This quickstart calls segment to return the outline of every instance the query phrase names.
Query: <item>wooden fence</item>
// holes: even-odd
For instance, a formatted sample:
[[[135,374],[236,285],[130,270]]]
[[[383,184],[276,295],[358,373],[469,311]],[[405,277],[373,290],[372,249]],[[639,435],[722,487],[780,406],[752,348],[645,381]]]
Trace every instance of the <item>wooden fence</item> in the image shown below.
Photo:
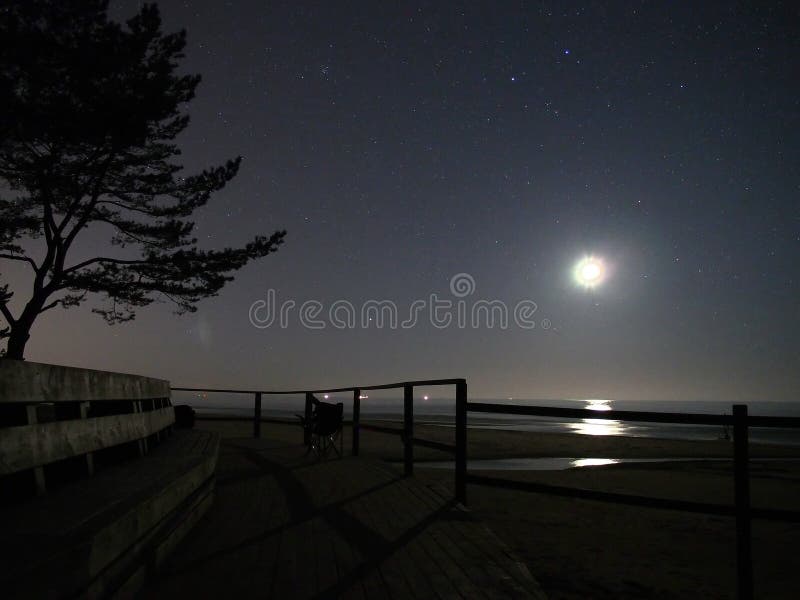
[[[221,389],[186,387],[172,387],[172,391],[236,394],[252,395],[253,399],[253,434],[256,438],[261,436],[262,410],[262,396],[267,395],[301,395],[305,397],[304,414],[307,420],[311,415],[315,394],[345,393],[352,392],[352,455],[359,455],[360,433],[362,429],[397,435],[402,438],[404,450],[404,473],[409,476],[413,474],[413,446],[417,445],[457,453],[458,437],[465,432],[456,432],[456,446],[414,437],[414,415],[413,404],[415,387],[455,386],[457,406],[466,405],[467,387],[465,379],[437,379],[411,381],[378,385],[309,390],[259,390]],[[361,424],[360,413],[361,393],[365,391],[397,389],[403,389],[404,405],[403,428],[383,427]],[[465,436],[462,442],[462,450],[465,454]],[[303,442],[308,443],[307,437]]]
[[[737,595],[740,600],[753,598],[753,582],[751,540],[751,518],[757,518],[800,523],[800,511],[754,508],[750,504],[749,455],[749,427],[800,428],[800,417],[780,417],[750,416],[746,405],[733,405],[732,415],[627,411],[597,411],[586,409],[523,406],[506,404],[468,402],[465,398],[457,409],[457,428],[464,431],[458,439],[464,447],[456,456],[456,498],[466,504],[466,483],[608,502],[734,517],[736,522],[737,556]],[[467,474],[466,457],[466,429],[468,412],[472,412],[580,419],[598,419],[622,421],[733,426],[734,452],[733,470],[734,480],[734,505],[724,505],[657,498],[581,489]]]
[[[253,395],[254,401],[253,430],[255,438],[260,436],[262,395],[303,395],[305,399],[305,415],[310,417],[314,394],[352,392],[352,455],[359,455],[360,430],[368,430],[400,436],[403,444],[404,471],[407,476],[413,475],[413,449],[415,445],[453,453],[455,457],[455,500],[467,504],[467,484],[488,486],[654,508],[727,516],[735,518],[737,537],[737,587],[739,600],[747,600],[753,597],[751,537],[751,519],[756,518],[789,522],[800,522],[800,511],[750,507],[749,429],[753,427],[800,428],[800,417],[750,416],[746,405],[734,405],[732,415],[630,411],[597,411],[586,409],[524,406],[508,404],[468,402],[466,379],[437,379],[411,381],[379,385],[311,390],[241,390],[173,387],[173,391],[204,392]],[[623,421],[705,425],[733,427],[734,441],[733,475],[735,492],[733,505],[727,505],[657,498],[582,489],[468,474],[467,469],[468,412],[504,414],[575,419],[601,419]],[[414,434],[414,387],[455,386],[456,404],[454,445],[418,438]],[[403,389],[403,428],[361,424],[360,413],[361,394],[364,390]]]

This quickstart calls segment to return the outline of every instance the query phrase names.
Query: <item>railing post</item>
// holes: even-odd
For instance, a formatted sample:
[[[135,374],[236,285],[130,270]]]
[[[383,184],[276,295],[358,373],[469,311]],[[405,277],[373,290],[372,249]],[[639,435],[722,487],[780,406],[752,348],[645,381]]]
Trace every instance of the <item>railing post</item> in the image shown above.
[[[46,484],[43,466],[35,466],[33,469],[37,494],[41,495],[46,492]],[[28,404],[26,407],[27,422],[30,426],[38,423],[37,406],[34,404]]]
[[[137,440],[139,455],[143,458],[148,452],[148,442],[146,437]],[[141,401],[133,401],[133,413],[139,414],[143,412],[143,405]]]
[[[360,389],[357,388],[353,390],[353,405],[352,428],[352,456],[359,456],[360,417]]]
[[[305,399],[304,422],[304,443],[307,447],[311,442],[311,431],[308,425],[311,421],[313,401],[313,394],[310,392],[306,392]]]
[[[90,476],[94,475],[94,457],[92,451],[85,454],[86,459],[86,463],[87,473]],[[83,419],[87,419],[89,416],[90,402],[82,402],[79,404],[80,418]]]
[[[413,428],[413,386],[409,385],[404,385],[404,425],[403,429],[404,451],[404,472],[407,477],[413,475],[413,437],[414,433]]]
[[[254,438],[260,438],[261,434],[261,416],[262,392],[256,392],[254,399],[254,411],[253,432]]]
[[[748,411],[746,405],[733,405],[734,431],[734,474],[737,541],[737,599],[742,600],[749,600],[753,598],[753,574],[752,569],[749,470],[748,425]]]
[[[467,386],[465,381],[461,381],[456,384],[456,440],[455,471],[455,497],[456,501],[466,505],[467,438],[466,440],[467,428]]]
[[[163,398],[154,398],[153,401],[153,410],[158,411],[163,408]],[[88,402],[81,404],[81,418],[87,418],[88,412],[90,406]],[[163,430],[158,430],[155,434],[156,442],[160,444],[162,441],[162,434]],[[93,465],[89,468],[89,474],[92,475],[94,470]],[[87,467],[89,462],[87,458]],[[85,407],[83,406],[85,403]]]

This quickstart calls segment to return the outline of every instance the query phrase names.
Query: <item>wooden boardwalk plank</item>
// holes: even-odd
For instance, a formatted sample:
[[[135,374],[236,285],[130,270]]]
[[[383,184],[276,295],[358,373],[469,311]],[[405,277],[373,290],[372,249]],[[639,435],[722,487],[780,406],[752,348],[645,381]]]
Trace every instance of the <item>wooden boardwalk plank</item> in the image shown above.
[[[316,554],[316,547],[318,540],[314,537],[313,520],[310,518],[291,528],[295,535],[295,546],[296,550],[294,568],[294,587],[292,593],[297,597],[312,597],[317,593]]]
[[[335,533],[325,521],[320,517],[315,517],[311,522],[314,544],[316,575],[316,582],[317,594],[335,586],[338,581],[338,572],[335,553],[333,545],[331,541]]]
[[[337,574],[337,583],[341,581],[346,581],[348,577],[356,568],[359,563],[363,562],[363,558],[355,552],[344,538],[336,532],[332,530],[331,535],[330,542],[336,562]],[[376,589],[367,589],[366,584],[367,579],[357,579],[349,585],[343,584],[344,591],[342,597],[354,600],[370,599],[374,597],[382,597],[375,595]]]
[[[388,496],[392,489],[383,488],[366,497],[362,497],[359,507],[358,518],[363,520],[370,524],[374,532],[389,542],[393,541],[392,536],[397,515],[387,510],[389,500]],[[404,573],[408,568],[408,559],[404,557],[398,558],[396,553],[379,563],[378,569],[389,596],[395,598],[417,598],[414,587],[409,582]],[[374,559],[375,555],[367,557]]]
[[[170,558],[161,573],[143,590],[145,598],[194,595],[198,597],[345,598],[359,600],[390,598],[544,598],[543,594],[522,563],[481,523],[452,502],[447,490],[425,485],[415,478],[404,478],[395,466],[367,459],[350,457],[319,462],[304,456],[303,448],[261,440],[227,439],[221,450],[217,473],[218,483],[216,503]]]
[[[280,598],[299,597],[295,592],[294,588],[296,551],[295,544],[296,540],[294,531],[290,528],[286,528],[281,531],[278,543],[277,559],[274,566],[270,597],[280,599]]]
[[[506,548],[484,526],[469,519],[468,514],[461,509],[454,509],[453,513],[457,520],[439,523],[435,530],[439,532],[438,540],[449,550],[449,554],[458,556],[458,564],[469,564],[472,578],[484,594],[492,598],[507,597],[507,594],[524,595],[530,587],[523,584],[520,588],[516,578],[507,571],[500,567],[496,560],[499,557],[507,557]],[[416,495],[431,508],[439,507],[447,501],[444,495],[433,487],[416,485],[411,488]]]
[[[473,529],[475,525],[467,520],[460,519],[463,512],[455,509],[449,514],[456,515],[457,520],[453,521],[448,520],[438,523],[430,532],[432,537],[437,531],[449,531],[449,538],[436,537],[438,542],[446,541],[449,548],[449,553],[443,548],[445,556],[449,558],[456,554],[460,564],[468,563],[470,576],[486,595],[490,597],[507,597],[507,594],[518,595],[520,590],[509,589],[498,581],[497,572],[491,573],[492,569],[491,560],[487,563],[487,556],[485,552],[477,552],[471,553],[472,560],[464,560],[468,557],[461,553],[457,550],[465,547],[468,551],[473,549],[465,530]],[[432,489],[417,485],[410,488],[422,501],[427,503],[431,509],[437,509],[450,501],[446,496],[435,493]],[[458,570],[452,576],[457,577]],[[471,590],[464,593],[472,594]],[[466,584],[467,588],[472,587]]]
[[[427,557],[444,576],[450,581],[455,592],[466,598],[485,598],[485,596],[475,584],[471,581],[469,576],[442,544],[442,540],[447,544],[451,543],[449,539],[444,539],[438,534],[440,527],[438,523],[430,527],[424,536],[421,536],[419,542]],[[409,488],[408,501],[411,506],[422,506],[429,509],[429,505]]]
[[[382,575],[379,570],[375,570],[368,573],[362,580],[365,597],[368,600],[387,598],[392,598],[389,594],[388,587],[383,579]]]
[[[449,598],[460,597],[443,574],[429,558],[418,541],[427,535],[427,531],[422,531],[418,536],[408,544],[402,554],[406,556],[410,563],[406,572],[406,578],[410,581],[417,591],[426,597]],[[409,493],[404,482],[399,482],[389,500],[389,508],[397,517],[397,525],[405,531],[417,525],[431,513],[427,508],[414,502],[413,496]]]

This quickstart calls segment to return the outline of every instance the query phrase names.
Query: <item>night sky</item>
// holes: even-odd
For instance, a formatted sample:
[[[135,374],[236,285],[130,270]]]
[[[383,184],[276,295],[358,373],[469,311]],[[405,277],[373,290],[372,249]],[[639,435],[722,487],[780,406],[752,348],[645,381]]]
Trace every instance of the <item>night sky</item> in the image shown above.
[[[135,321],[111,328],[91,312],[91,301],[77,309],[49,311],[36,322],[28,348],[27,359],[159,376],[181,385],[283,388],[365,384],[420,378],[467,377],[471,397],[659,399],[794,400],[800,387],[800,326],[798,264],[800,257],[800,18],[795,3],[639,2],[514,2],[480,3],[308,2],[160,2],[166,32],[187,28],[188,44],[183,70],[203,75],[181,143],[190,173],[241,154],[245,159],[238,177],[197,215],[197,234],[204,248],[243,244],[256,234],[288,229],[281,251],[246,267],[218,297],[201,302],[196,313],[176,318],[168,302],[140,310]],[[278,300],[362,303],[370,299],[395,301],[404,320],[414,299],[451,298],[450,279],[467,272],[477,285],[467,300],[535,301],[534,328],[438,328],[424,321],[411,328],[305,329],[294,314],[287,327],[255,328],[248,317],[251,305],[274,288]],[[600,258],[608,271],[602,284],[589,290],[574,282],[573,267],[585,255]],[[129,18],[140,3],[129,0],[111,3],[114,18]],[[82,253],[106,246],[100,238],[85,240]],[[21,282],[24,268],[14,268],[8,279]]]

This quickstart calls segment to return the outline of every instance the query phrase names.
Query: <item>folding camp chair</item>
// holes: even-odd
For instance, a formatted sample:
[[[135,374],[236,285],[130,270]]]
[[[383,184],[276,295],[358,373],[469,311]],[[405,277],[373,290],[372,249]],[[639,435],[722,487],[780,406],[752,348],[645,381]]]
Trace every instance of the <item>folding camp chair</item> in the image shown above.
[[[318,458],[326,458],[332,449],[340,458],[342,454],[342,437],[343,403],[334,404],[322,402],[315,400],[311,416],[308,420],[298,415],[304,428],[309,434],[309,442],[307,454],[313,451]]]

